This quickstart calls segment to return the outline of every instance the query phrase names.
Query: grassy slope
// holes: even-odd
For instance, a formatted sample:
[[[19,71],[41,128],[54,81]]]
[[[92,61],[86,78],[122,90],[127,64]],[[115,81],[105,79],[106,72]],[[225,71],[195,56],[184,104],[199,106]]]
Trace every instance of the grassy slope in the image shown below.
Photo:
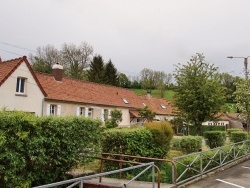
[[[164,98],[170,100],[174,99],[173,98],[174,92],[173,90],[166,90],[164,94]],[[229,114],[230,113],[234,113],[236,112],[235,103],[226,103],[226,105],[230,106]],[[133,89],[136,94],[141,95],[146,95],[146,91],[142,89]],[[152,90],[151,95],[154,97],[160,98],[160,92],[157,90]]]
[[[171,100],[173,98],[174,92],[171,90],[166,90],[164,94],[164,98],[169,99],[167,100]],[[146,91],[142,89],[133,89],[136,94],[141,95],[146,95]],[[152,90],[151,95],[154,97],[160,98],[160,94],[159,90]]]

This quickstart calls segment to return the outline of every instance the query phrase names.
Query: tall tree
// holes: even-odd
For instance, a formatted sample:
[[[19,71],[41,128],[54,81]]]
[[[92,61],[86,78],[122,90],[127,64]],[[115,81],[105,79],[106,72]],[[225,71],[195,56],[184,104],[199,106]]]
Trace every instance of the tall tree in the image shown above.
[[[225,87],[226,95],[226,101],[229,102],[233,102],[234,100],[234,96],[233,94],[236,90],[236,84],[235,86],[236,81],[240,78],[236,77],[235,77],[228,73],[222,73],[218,74],[218,77],[221,84]]]
[[[249,135],[249,133],[250,113],[250,80],[242,79],[238,79],[236,83],[236,90],[234,94],[235,96],[236,106],[239,111],[240,111],[242,119],[247,123],[247,130]]]
[[[93,59],[90,64],[90,68],[87,72],[87,77],[89,81],[97,83],[105,83],[104,75],[105,71],[104,63],[102,57],[103,56],[97,55],[93,57]]]
[[[163,98],[164,96],[165,91],[167,87],[167,85],[168,87],[172,78],[172,74],[166,74],[165,72],[161,71],[154,71],[154,79],[156,87],[160,92],[160,97]]]
[[[180,64],[176,65],[176,73],[174,74],[177,84],[174,103],[175,105],[180,111],[187,121],[193,124],[196,128],[197,134],[200,134],[201,127],[201,123],[214,117],[214,115],[219,112],[221,107],[225,101],[224,94],[224,90],[218,80],[216,76],[218,68],[206,63],[202,54],[198,54],[192,57],[189,62],[185,65]]]
[[[51,45],[49,45],[42,47],[38,47],[36,51],[37,51],[35,55],[31,54],[30,53],[29,57],[33,70],[38,71],[36,72],[51,73],[52,71],[52,66],[57,63],[60,62],[60,53],[55,47]]]
[[[131,82],[127,76],[123,73],[118,73],[118,78],[119,86],[125,88],[130,88],[131,86]]]
[[[62,64],[63,65],[65,70],[65,74],[69,77],[82,80],[86,78],[86,73],[85,69],[89,67],[89,64],[92,57],[93,51],[93,50],[92,46],[91,46],[85,42],[84,42],[77,46],[73,44],[67,44],[65,43],[62,47],[61,51],[60,52]]]
[[[47,73],[51,73],[53,64],[59,63],[63,65],[64,69],[64,74],[69,77],[79,79],[85,79],[86,75],[84,74],[86,73],[85,69],[88,68],[90,62],[92,58],[93,50],[92,46],[91,46],[85,42],[83,42],[78,46],[77,46],[73,44],[66,44],[66,43],[62,46],[61,50],[57,50],[54,46],[50,45],[48,45],[44,47],[38,47],[37,49],[37,53],[34,55],[30,55],[31,64],[35,71],[43,72]]]
[[[119,80],[117,70],[111,60],[109,60],[109,61],[105,66],[104,76],[104,80],[105,84],[109,85],[118,86],[119,84]]]
[[[151,93],[151,90],[155,88],[154,73],[154,71],[150,69],[144,68],[141,72],[140,74],[141,78],[141,84],[142,88],[146,90],[149,93]]]

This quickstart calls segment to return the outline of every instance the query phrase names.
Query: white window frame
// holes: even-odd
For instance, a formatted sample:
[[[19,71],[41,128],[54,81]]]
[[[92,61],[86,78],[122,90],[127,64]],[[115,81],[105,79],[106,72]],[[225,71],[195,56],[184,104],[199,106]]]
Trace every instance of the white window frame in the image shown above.
[[[129,104],[129,103],[126,98],[122,98],[122,99],[125,104]]]
[[[26,88],[27,82],[27,78],[23,77],[17,77],[16,84],[16,93],[19,94],[26,94]]]
[[[88,116],[89,117],[93,117],[93,108],[88,108],[88,114],[87,112]]]
[[[85,116],[86,112],[85,114],[86,108],[84,107],[77,107],[77,116],[84,116],[85,118]]]
[[[53,104],[47,104],[47,116],[60,116],[61,114],[61,105]]]

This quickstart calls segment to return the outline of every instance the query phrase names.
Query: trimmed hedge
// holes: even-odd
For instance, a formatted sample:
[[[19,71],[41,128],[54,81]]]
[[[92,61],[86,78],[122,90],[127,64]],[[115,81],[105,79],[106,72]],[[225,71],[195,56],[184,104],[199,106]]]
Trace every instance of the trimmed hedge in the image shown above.
[[[143,127],[139,128],[128,128],[116,129],[106,130],[103,134],[102,148],[103,152],[123,154],[141,156],[149,157],[164,158],[169,150],[170,148],[170,142],[173,136],[173,131],[169,124],[163,123],[152,123],[144,125],[146,128]]]
[[[200,151],[202,147],[202,137],[198,136],[185,136],[181,138],[180,142],[180,146],[181,150],[187,153],[196,152]]]
[[[98,144],[100,141],[101,123],[100,121],[76,117],[61,118],[59,117],[44,117],[40,118],[24,112],[14,112],[0,111],[0,185],[5,188],[14,187],[28,187],[40,185],[62,180],[66,178],[66,172],[76,165],[84,161],[81,153],[93,155],[97,153],[99,148]]]
[[[207,144],[211,149],[214,148],[218,147],[223,146],[226,140],[226,132],[224,131],[206,131],[205,133],[204,131],[204,136],[207,140],[206,142]]]
[[[225,127],[223,126],[203,126],[205,125],[201,126],[201,135],[204,136],[204,132],[209,131],[225,131]],[[189,126],[189,134],[195,136],[196,136],[196,127],[192,126]]]
[[[247,140],[248,136],[247,132],[239,131],[234,131],[236,132],[231,132],[230,140],[235,143]]]
[[[237,128],[230,128],[232,129],[228,129],[227,132],[228,135],[231,141],[231,133],[234,132],[240,132],[238,131],[242,132],[244,130]]]

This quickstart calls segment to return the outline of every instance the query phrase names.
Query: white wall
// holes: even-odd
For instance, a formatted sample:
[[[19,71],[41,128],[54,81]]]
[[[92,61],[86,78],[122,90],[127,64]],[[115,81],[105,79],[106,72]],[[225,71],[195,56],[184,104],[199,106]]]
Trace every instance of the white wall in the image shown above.
[[[115,110],[113,109],[121,110],[122,112],[122,122],[120,122],[119,126],[129,126],[130,124],[130,119],[129,110],[124,108],[113,108],[109,106],[101,106],[86,104],[80,104],[63,102],[51,101],[45,100],[45,101],[43,105],[43,114],[46,115],[47,113],[47,104],[61,105],[60,106],[61,108],[61,112],[60,116],[76,116],[77,114],[77,109],[78,107],[93,108],[93,118],[97,119],[98,118],[102,120],[101,116],[103,115],[102,110],[103,109],[107,109],[110,111]]]
[[[42,108],[43,94],[35,81],[26,64],[23,62],[9,77],[0,87],[0,108],[6,107],[9,110],[20,110],[28,112],[32,112],[39,116],[43,115],[42,114]],[[23,77],[27,78],[26,87],[27,95],[16,95],[16,85],[17,77]]]

